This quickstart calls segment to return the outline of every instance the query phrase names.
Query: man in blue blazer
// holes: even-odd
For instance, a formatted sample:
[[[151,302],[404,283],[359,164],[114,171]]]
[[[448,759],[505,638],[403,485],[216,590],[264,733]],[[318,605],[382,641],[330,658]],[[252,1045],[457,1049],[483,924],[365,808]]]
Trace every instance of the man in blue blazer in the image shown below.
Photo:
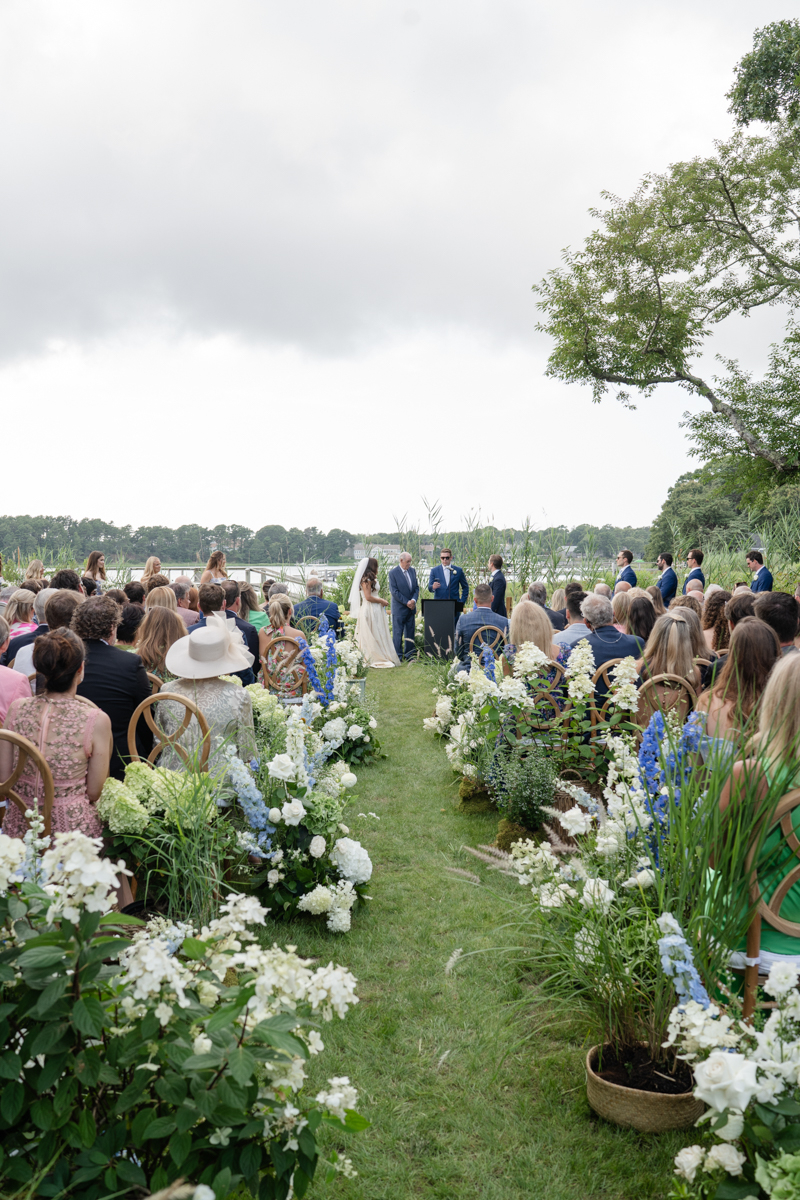
[[[644,642],[639,637],[620,633],[613,624],[613,612],[611,601],[605,597],[591,592],[581,603],[581,614],[585,623],[592,632],[586,639],[592,651],[596,669],[613,659],[629,657],[640,658],[644,647]],[[606,696],[609,689],[601,676],[595,686],[595,695],[598,699]],[[573,645],[571,653],[576,649]]]
[[[693,579],[699,579],[704,590],[705,587],[705,577],[701,569],[700,569],[705,555],[701,549],[691,549],[687,555],[687,563],[688,573],[683,584],[682,594],[686,595],[688,582]]]
[[[334,629],[337,639],[343,635],[343,626],[339,609],[335,602],[324,599],[323,584],[317,576],[310,576],[306,582],[306,599],[295,606],[292,621],[296,628],[302,629],[302,625],[298,625],[298,621],[304,616],[321,619],[325,615],[330,627]]]
[[[752,550],[746,557],[747,568],[754,576],[751,589],[754,593],[769,592],[773,591],[773,576],[763,564],[763,554],[757,550]]]
[[[633,555],[631,551],[627,549],[623,549],[618,553],[616,561],[619,570],[614,583],[625,582],[629,583],[631,587],[637,587],[637,577],[631,566]]]
[[[675,598],[677,591],[677,575],[673,568],[673,557],[671,553],[666,552],[659,555],[657,565],[661,572],[656,585],[661,593],[664,605],[668,607],[671,600]]]
[[[419,586],[415,570],[411,565],[412,557],[408,552],[400,554],[399,565],[391,570],[388,575],[391,600],[392,626],[394,647],[399,659],[412,660],[415,656],[415,624],[416,608],[419,597]]]
[[[506,616],[505,596],[506,588],[506,579],[502,571],[503,560],[501,555],[491,555],[488,565],[491,574],[489,582],[492,592],[492,602],[491,607],[492,611],[501,616]]]
[[[460,660],[457,671],[469,671],[471,666],[469,647],[472,636],[482,626],[491,625],[498,629],[507,637],[510,623],[507,618],[496,613],[491,609],[492,593],[488,583],[479,583],[474,590],[475,608],[465,612],[459,618],[456,626],[455,645],[455,653]],[[480,640],[488,642],[492,636],[488,631]]]
[[[428,590],[432,592],[434,599],[452,599],[456,601],[456,610],[459,615],[462,611],[469,595],[469,587],[463,569],[452,564],[452,552],[448,547],[440,551],[440,565],[433,568],[430,573],[428,586]]]

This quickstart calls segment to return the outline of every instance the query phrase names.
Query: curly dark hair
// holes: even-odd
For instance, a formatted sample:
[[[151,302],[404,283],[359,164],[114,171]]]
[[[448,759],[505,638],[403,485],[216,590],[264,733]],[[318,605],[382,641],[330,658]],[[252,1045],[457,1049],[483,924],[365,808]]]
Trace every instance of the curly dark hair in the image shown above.
[[[107,639],[119,625],[121,617],[121,607],[109,596],[89,597],[76,611],[72,620],[72,628],[83,641]]]
[[[68,590],[77,592],[81,592],[81,586],[80,579],[77,572],[69,568],[65,568],[55,573],[50,582],[51,588],[58,590]]]
[[[149,577],[146,584],[147,595],[156,587],[165,586],[169,586],[169,578],[162,574],[157,574]]]
[[[714,630],[712,649],[717,652],[728,648],[730,644],[730,630],[726,613],[726,606],[732,597],[731,593],[723,589],[712,593],[706,600],[704,607],[702,619],[702,630]]]

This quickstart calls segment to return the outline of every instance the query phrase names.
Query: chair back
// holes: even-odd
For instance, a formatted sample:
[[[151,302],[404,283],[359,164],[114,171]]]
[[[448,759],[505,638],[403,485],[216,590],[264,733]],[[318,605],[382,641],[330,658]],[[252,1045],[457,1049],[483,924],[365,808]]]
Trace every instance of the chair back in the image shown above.
[[[758,874],[759,867],[755,857],[759,845],[764,846],[761,834],[756,838],[749,852],[746,862],[746,868],[750,874],[750,897],[756,909],[747,934],[746,958],[754,961],[754,965],[746,967],[743,1014],[747,1020],[755,1010],[758,975],[758,960],[760,952],[761,926],[764,921],[773,929],[790,937],[800,940],[800,923],[788,920],[780,915],[782,906],[790,890],[800,879],[800,842],[794,828],[793,814],[800,806],[800,787],[785,794],[778,803],[770,819],[770,824],[767,835],[779,826],[785,845],[791,850],[795,860],[772,893],[768,902],[764,900]]]
[[[142,761],[136,745],[136,731],[139,719],[143,716],[147,725],[154,735],[154,746],[145,761],[154,766],[156,759],[167,746],[172,747],[187,766],[191,766],[193,761],[186,749],[181,745],[179,740],[190,724],[193,715],[196,719],[201,732],[202,741],[198,766],[200,770],[206,770],[210,749],[209,727],[203,714],[194,702],[184,697],[166,692],[158,692],[145,699],[136,709],[129,722],[127,738],[129,755],[132,761]],[[153,712],[154,706],[164,700],[169,700],[184,707],[185,711],[181,726],[170,736],[155,722]]]
[[[492,652],[496,656],[500,653],[507,640],[507,635],[499,628],[493,625],[482,625],[472,634],[469,644],[469,654],[478,653],[477,645],[487,645]]]
[[[146,671],[147,677],[151,685],[151,695],[155,695],[159,693],[161,689],[163,681],[156,675],[150,671]]]
[[[0,741],[8,742],[18,749],[18,757],[16,766],[8,778],[0,782],[0,796],[14,803],[19,809],[23,816],[30,805],[22,800],[14,789],[30,758],[41,778],[44,792],[43,818],[44,822],[44,834],[48,837],[51,833],[54,787],[52,774],[46,760],[39,750],[31,741],[15,731],[0,729]]]
[[[548,730],[558,721],[566,707],[564,703],[565,696],[556,694],[565,676],[565,668],[558,664],[553,664],[554,677],[551,681],[541,680],[540,684],[531,692],[527,707],[534,709],[536,714],[536,721],[531,723],[531,729],[536,732],[543,732]]]
[[[290,697],[299,689],[302,695],[308,691],[308,677],[303,663],[297,661],[303,648],[298,640],[287,635],[279,635],[268,640],[264,648],[264,653],[261,657],[263,686],[280,697]]]
[[[674,674],[664,673],[647,680],[639,689],[639,705],[635,722],[644,729],[656,711],[671,712],[677,711],[683,722],[696,705],[697,695],[694,686],[685,678]]]
[[[293,625],[308,638],[311,635],[318,632],[321,618],[310,615],[302,615],[298,618],[293,618]]]

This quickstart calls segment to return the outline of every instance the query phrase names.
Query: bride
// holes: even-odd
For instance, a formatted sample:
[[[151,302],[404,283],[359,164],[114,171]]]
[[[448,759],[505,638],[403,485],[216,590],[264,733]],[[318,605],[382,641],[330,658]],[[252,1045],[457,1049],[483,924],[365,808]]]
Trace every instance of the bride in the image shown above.
[[[355,641],[370,666],[377,667],[400,666],[390,635],[387,611],[388,601],[379,597],[378,564],[375,558],[362,558],[356,570],[349,598],[350,615],[357,615]]]

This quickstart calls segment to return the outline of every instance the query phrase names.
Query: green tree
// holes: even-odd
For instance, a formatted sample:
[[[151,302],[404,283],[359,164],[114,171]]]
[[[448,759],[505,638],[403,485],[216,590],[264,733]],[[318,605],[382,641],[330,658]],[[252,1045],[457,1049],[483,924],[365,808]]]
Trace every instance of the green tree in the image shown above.
[[[800,115],[800,21],[794,19],[776,22],[756,31],[752,51],[743,57],[736,69],[734,84],[726,97],[731,101],[730,109],[739,124],[745,126],[757,119],[771,124],[780,121],[797,122]]]
[[[699,469],[681,476],[670,489],[663,506],[652,526],[645,556],[654,561],[660,553],[668,551],[677,557],[693,546],[708,547],[711,542],[718,544],[742,543],[748,539],[748,520],[730,496],[721,494],[718,485]]]

